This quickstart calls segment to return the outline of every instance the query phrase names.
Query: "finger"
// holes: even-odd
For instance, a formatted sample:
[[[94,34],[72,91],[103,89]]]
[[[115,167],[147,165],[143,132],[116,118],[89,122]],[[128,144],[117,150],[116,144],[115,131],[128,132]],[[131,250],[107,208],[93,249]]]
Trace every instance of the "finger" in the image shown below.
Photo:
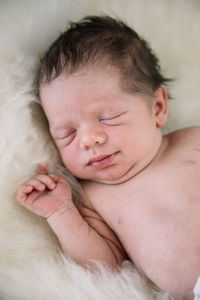
[[[22,202],[26,201],[26,200],[28,196],[28,194],[29,194],[33,191],[33,187],[31,186],[26,185],[25,187],[25,185],[21,187],[18,191],[16,197],[17,195],[17,198],[18,202],[22,203]]]
[[[32,192],[33,190],[33,186],[28,185],[26,186],[25,187],[25,193],[28,194]]]
[[[38,180],[41,184],[43,184],[49,189],[54,189],[56,185],[55,184],[54,180],[48,175],[43,174],[39,174],[37,175],[36,175],[34,179]]]
[[[45,190],[46,186],[44,183],[39,180],[35,178],[32,179],[25,184],[24,186],[28,187],[30,186],[32,187],[32,191],[34,189],[37,191],[41,191]],[[26,188],[28,189],[30,188]]]
[[[47,169],[48,163],[46,162],[39,164],[37,173],[40,174],[48,174]]]
[[[60,180],[61,176],[57,174],[48,174],[49,177],[56,183]]]
[[[54,181],[56,183],[61,182],[59,183],[64,183],[69,185],[68,181],[61,176],[57,174],[49,174],[48,176],[52,178]]]

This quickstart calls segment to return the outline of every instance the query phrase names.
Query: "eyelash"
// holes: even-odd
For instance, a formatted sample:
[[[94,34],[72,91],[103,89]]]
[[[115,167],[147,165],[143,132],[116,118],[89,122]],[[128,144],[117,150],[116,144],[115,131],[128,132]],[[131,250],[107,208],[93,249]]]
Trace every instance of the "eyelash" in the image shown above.
[[[109,124],[109,122],[111,122],[116,119],[125,114],[127,112],[122,112],[124,113],[120,113],[120,114],[113,117],[107,118],[103,118],[99,119],[99,121],[108,126],[115,126],[119,125],[119,123],[115,124]],[[65,137],[59,138],[57,139],[61,141],[63,140],[67,140],[66,139],[72,138],[73,141],[73,139],[75,134],[77,130],[78,129],[72,128],[71,130],[73,131],[67,135],[63,136]]]
[[[106,122],[109,121],[107,122],[111,121],[111,123],[113,119],[114,120],[118,118],[127,112],[122,112],[124,113],[120,113],[120,114],[113,117],[112,118],[108,118],[100,119],[101,122]],[[119,124],[105,124],[107,125],[112,126],[116,126]]]
[[[70,138],[73,134],[74,136],[74,134],[76,131],[76,129],[73,129],[71,133],[65,135],[62,137],[56,139],[59,140],[63,140],[67,138]]]
[[[66,135],[66,138],[70,138],[71,137],[75,134],[77,130],[75,128],[70,134]]]

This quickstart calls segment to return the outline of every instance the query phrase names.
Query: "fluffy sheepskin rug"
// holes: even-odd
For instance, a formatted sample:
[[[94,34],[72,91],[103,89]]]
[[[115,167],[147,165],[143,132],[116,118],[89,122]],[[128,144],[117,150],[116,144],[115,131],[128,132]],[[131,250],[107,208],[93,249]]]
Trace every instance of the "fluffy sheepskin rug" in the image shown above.
[[[18,204],[15,197],[16,191],[20,184],[35,175],[38,163],[47,160],[54,171],[59,162],[59,158],[48,134],[40,112],[35,104],[37,100],[33,86],[34,72],[40,57],[52,42],[66,27],[69,20],[77,20],[87,14],[100,14],[105,13],[121,18],[136,29],[141,35],[149,41],[160,59],[164,74],[176,79],[170,90],[175,99],[170,102],[169,120],[163,132],[167,132],[185,126],[199,124],[200,104],[200,91],[199,87],[200,71],[199,55],[200,51],[200,0],[167,0],[163,1],[151,0],[125,0],[121,1],[109,0],[23,0],[1,0],[0,5],[0,123],[0,230],[0,300],[80,300],[107,300],[131,300],[171,299],[167,294],[158,291],[144,278],[138,273],[130,263],[126,262],[118,272],[112,273],[102,268],[101,272],[97,274],[87,271],[70,260],[62,256],[57,239],[51,231],[45,220],[32,214]]]

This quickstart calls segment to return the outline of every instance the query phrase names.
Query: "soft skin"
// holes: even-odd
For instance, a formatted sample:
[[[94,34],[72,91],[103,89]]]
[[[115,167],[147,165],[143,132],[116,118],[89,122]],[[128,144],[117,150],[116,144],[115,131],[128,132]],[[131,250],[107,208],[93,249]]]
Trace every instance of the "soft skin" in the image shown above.
[[[66,167],[79,179],[83,189],[83,197],[77,207],[73,205],[69,185],[62,177],[54,174],[48,174],[46,167],[41,166],[35,178],[27,182],[19,189],[17,197],[19,202],[30,210],[46,218],[49,224],[58,237],[64,253],[85,266],[93,260],[101,261],[113,269],[122,263],[128,256],[140,271],[144,272],[158,287],[181,299],[193,299],[192,290],[200,273],[200,195],[199,191],[200,169],[200,128],[196,127],[173,132],[163,137],[160,130],[167,120],[167,94],[164,86],[159,86],[150,96],[129,93],[122,88],[117,71],[111,68],[103,70],[87,69],[71,75],[62,74],[56,79],[41,88],[40,93],[43,107],[49,122],[50,131]]]
[[[154,94],[153,105],[150,105],[150,101],[149,97],[142,95],[135,95],[125,92],[121,89],[119,84],[120,80],[117,75],[116,70],[108,69],[108,72],[82,71],[66,78],[65,74],[59,77],[50,84],[41,90],[41,95],[43,107],[49,122],[50,131],[59,150],[64,163],[73,174],[79,178],[110,184],[122,183],[134,176],[150,163],[156,154],[160,146],[162,138],[159,127],[163,125],[166,119],[167,109],[166,92],[164,87],[159,87]],[[97,166],[93,164],[88,164],[89,160],[97,158],[103,155],[111,155],[115,154],[112,163],[105,167]]]

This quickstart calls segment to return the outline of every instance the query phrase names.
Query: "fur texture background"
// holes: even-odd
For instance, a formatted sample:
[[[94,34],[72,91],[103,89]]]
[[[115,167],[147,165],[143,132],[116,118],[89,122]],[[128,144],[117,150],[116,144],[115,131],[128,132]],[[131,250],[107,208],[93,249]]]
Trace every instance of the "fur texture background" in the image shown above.
[[[46,126],[36,105],[37,100],[33,86],[34,72],[39,60],[38,58],[66,26],[69,20],[77,20],[87,14],[100,14],[105,13],[122,18],[145,38],[149,41],[152,47],[159,57],[164,74],[176,79],[170,90],[174,98],[169,105],[169,117],[168,122],[163,131],[167,132],[182,127],[200,124],[200,61],[199,57],[200,49],[200,0],[194,0],[94,0],[0,0],[0,176],[0,300],[76,300],[81,299],[112,300],[137,300],[170,299],[166,294],[157,292],[152,288],[151,284],[139,275],[130,264],[126,262],[120,271],[114,274],[102,269],[102,274],[93,274],[86,271],[61,255],[58,242],[56,238],[47,225],[45,220],[34,215],[18,205],[15,198],[16,191],[20,184],[33,176],[39,163],[45,160],[49,162],[50,168],[54,170],[60,159],[46,131]]]

